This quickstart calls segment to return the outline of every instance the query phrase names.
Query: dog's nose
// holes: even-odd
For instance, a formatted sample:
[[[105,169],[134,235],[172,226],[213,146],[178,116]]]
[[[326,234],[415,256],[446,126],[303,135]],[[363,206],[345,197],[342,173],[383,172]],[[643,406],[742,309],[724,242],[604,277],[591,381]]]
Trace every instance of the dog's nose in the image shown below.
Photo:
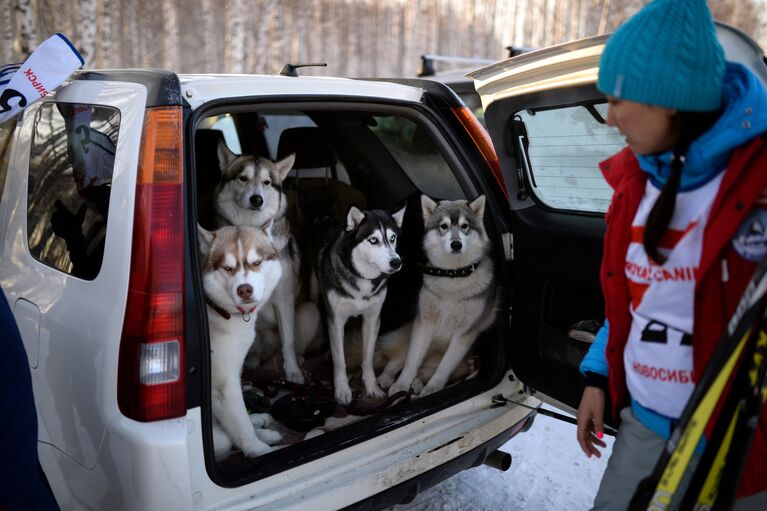
[[[251,285],[247,284],[243,284],[237,287],[237,293],[241,300],[246,300],[250,299],[253,293],[253,289]]]
[[[455,240],[453,240],[450,245],[452,250],[455,252],[461,251],[462,245],[461,241]]]
[[[390,261],[390,267],[395,270],[399,270],[402,265],[401,259],[399,258],[392,258]]]
[[[259,208],[264,203],[263,198],[259,195],[252,195],[249,200],[250,204],[255,208]]]

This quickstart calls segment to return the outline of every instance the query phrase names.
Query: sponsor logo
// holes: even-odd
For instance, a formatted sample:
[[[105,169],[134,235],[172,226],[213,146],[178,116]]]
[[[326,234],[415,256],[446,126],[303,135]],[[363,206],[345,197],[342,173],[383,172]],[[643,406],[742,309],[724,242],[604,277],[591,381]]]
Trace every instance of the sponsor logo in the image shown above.
[[[767,253],[767,210],[758,208],[751,211],[741,224],[732,239],[732,245],[735,251],[742,257],[753,262],[759,262]]]
[[[636,373],[645,378],[662,382],[686,384],[693,382],[693,371],[677,369],[672,369],[645,364],[638,362],[632,362],[632,370]]]

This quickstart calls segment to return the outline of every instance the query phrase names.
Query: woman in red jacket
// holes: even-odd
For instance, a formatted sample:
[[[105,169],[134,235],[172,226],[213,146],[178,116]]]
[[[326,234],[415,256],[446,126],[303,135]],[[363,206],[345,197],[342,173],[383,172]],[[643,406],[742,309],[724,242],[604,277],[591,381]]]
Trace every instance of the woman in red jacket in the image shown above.
[[[608,41],[600,61],[598,88],[607,95],[609,103],[607,123],[620,129],[629,147],[601,164],[602,173],[615,192],[608,212],[601,277],[606,306],[606,321],[580,368],[587,382],[578,411],[578,440],[586,455],[601,456],[604,413],[608,394],[614,411],[620,411],[621,425],[593,509],[626,509],[639,481],[651,473],[727,323],[758,261],[767,253],[767,147],[763,135],[767,130],[767,93],[759,80],[743,66],[725,61],[706,0],[655,0],[624,24]],[[767,509],[767,421],[761,420],[739,489],[736,510]]]

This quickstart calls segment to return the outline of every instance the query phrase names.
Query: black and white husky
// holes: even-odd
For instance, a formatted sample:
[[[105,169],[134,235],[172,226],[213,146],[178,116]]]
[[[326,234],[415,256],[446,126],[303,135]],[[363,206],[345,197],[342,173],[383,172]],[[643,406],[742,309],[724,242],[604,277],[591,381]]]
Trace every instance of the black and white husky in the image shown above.
[[[279,255],[270,238],[268,222],[265,228],[243,227],[223,227],[213,232],[198,228],[200,246],[203,259],[203,281],[206,299],[210,337],[211,361],[211,397],[213,415],[226,435],[214,428],[214,445],[217,456],[227,452],[232,442],[247,456],[256,456],[272,450],[268,444],[278,442],[281,438],[277,432],[262,428],[268,419],[268,414],[248,415],[243,399],[240,380],[244,359],[254,340],[256,318],[281,279],[282,271]]]
[[[364,211],[352,206],[347,215],[345,228],[331,236],[319,253],[318,282],[327,312],[328,332],[333,362],[335,397],[340,404],[348,404],[353,396],[348,382],[344,352],[344,326],[350,317],[362,316],[362,376],[366,394],[380,398],[386,395],[377,384],[373,367],[374,350],[380,324],[380,313],[386,296],[388,277],[400,269],[403,263],[396,251],[396,245],[403,219],[405,207],[391,214],[381,210]]]
[[[218,144],[218,156],[223,175],[214,193],[214,207],[219,225],[243,225],[259,227],[272,220],[272,240],[278,251],[283,270],[282,277],[268,305],[259,314],[257,329],[259,333],[259,342],[254,344],[252,353],[261,361],[275,354],[281,344],[286,378],[295,383],[304,383],[304,376],[298,365],[296,353],[302,353],[316,334],[319,324],[319,312],[315,304],[307,301],[299,303],[298,299],[301,295],[299,272],[301,262],[300,254],[286,218],[287,200],[281,186],[296,160],[293,154],[277,162],[248,155],[236,155],[230,151],[223,140]]]
[[[490,243],[483,224],[485,196],[481,195],[472,202],[461,200],[436,202],[423,194],[421,201],[425,229],[423,245],[428,264],[420,266],[423,278],[415,321],[383,337],[380,341],[383,351],[392,355],[378,381],[391,394],[411,388],[418,389],[422,379],[425,385],[420,391],[421,397],[441,390],[469,351],[477,337],[495,321],[497,295],[493,272],[493,263],[489,255]],[[435,355],[442,357],[434,370]],[[396,343],[402,348],[404,342],[408,349],[396,349]]]

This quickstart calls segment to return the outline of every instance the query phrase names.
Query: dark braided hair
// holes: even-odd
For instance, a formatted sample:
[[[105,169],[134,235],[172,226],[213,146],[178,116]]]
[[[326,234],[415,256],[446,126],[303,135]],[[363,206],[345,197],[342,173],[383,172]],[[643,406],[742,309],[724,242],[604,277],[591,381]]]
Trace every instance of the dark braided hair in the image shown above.
[[[678,112],[680,125],[679,130],[679,136],[673,150],[673,155],[671,165],[671,172],[648,216],[644,233],[643,244],[646,252],[651,259],[658,264],[663,264],[668,259],[659,252],[658,246],[662,237],[668,228],[674,212],[676,196],[679,190],[682,172],[685,161],[685,155],[691,143],[711,128],[721,114],[721,111],[708,111],[706,112]]]

